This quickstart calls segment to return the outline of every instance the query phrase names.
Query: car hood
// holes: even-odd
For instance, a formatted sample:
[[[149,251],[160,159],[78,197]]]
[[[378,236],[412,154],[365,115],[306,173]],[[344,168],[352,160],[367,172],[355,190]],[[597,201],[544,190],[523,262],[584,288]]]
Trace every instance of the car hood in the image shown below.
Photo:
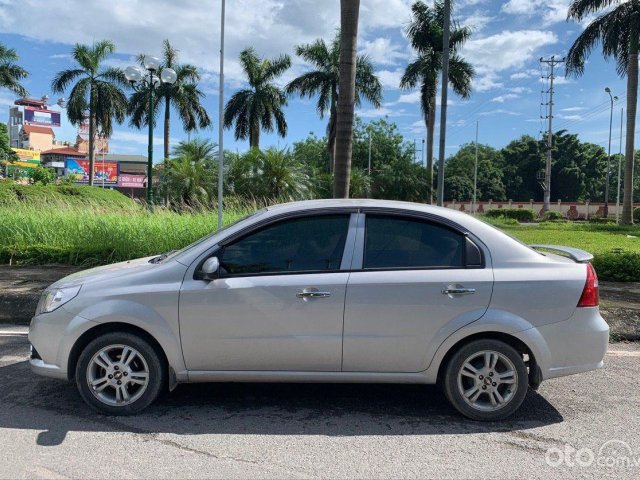
[[[149,260],[155,257],[146,257],[144,258],[136,259],[93,268],[77,272],[63,278],[52,284],[49,288],[62,288],[71,286],[82,285],[111,279],[156,268],[161,264],[157,263],[149,263]]]

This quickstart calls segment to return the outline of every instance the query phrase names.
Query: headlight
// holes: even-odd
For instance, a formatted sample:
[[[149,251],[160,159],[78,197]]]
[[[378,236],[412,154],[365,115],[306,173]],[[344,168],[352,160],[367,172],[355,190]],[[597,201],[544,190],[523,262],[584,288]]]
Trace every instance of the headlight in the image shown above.
[[[36,314],[48,313],[53,311],[65,304],[75,297],[79,292],[82,286],[71,286],[73,287],[60,288],[46,291],[41,298]]]

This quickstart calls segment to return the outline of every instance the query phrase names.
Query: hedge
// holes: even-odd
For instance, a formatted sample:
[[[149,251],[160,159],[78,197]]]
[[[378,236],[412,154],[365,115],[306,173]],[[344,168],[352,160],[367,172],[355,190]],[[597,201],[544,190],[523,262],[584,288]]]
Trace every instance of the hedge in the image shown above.
[[[535,217],[534,211],[529,209],[511,208],[509,209],[492,209],[488,211],[485,215],[490,218],[498,218],[503,217],[517,220],[519,222],[533,222]]]
[[[595,256],[592,262],[596,270],[599,279],[607,281],[630,282],[640,282],[640,253],[630,252],[626,252],[618,253],[612,252],[610,253],[600,254]]]

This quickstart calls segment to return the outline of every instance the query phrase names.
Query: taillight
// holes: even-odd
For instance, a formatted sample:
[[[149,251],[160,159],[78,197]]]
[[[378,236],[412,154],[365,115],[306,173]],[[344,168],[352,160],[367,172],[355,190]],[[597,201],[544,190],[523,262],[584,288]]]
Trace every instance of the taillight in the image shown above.
[[[577,307],[597,307],[599,304],[599,292],[598,279],[594,268],[589,262],[587,265],[587,276],[584,288],[580,299],[578,303]]]

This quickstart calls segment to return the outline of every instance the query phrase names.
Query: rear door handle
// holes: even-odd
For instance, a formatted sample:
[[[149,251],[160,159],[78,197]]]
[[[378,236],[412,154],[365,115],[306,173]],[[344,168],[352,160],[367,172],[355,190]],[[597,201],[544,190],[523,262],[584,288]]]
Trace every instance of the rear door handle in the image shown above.
[[[303,298],[301,299],[312,298],[327,298],[331,296],[331,292],[309,291],[304,290],[306,291],[298,292],[296,295],[297,298]]]
[[[448,287],[444,289],[442,289],[441,293],[447,295],[465,295],[472,294],[476,292],[476,288],[460,288]]]

